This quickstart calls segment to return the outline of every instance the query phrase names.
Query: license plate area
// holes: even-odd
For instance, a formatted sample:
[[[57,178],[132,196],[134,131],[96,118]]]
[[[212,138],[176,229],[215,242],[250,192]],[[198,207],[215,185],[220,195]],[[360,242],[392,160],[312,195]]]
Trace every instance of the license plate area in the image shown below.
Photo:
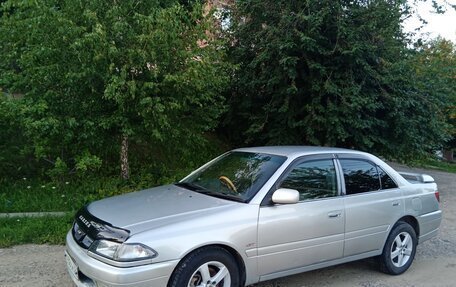
[[[79,271],[77,266],[73,259],[71,257],[66,251],[65,253],[65,257],[68,271],[72,277],[78,279],[79,276],[78,275]]]

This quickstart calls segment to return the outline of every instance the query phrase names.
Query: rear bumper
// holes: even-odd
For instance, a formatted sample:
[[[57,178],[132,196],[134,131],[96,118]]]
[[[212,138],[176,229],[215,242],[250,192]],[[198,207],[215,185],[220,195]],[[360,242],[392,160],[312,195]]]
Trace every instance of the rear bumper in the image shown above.
[[[166,286],[170,276],[179,261],[177,260],[170,261],[134,267],[122,268],[112,266],[104,263],[89,256],[86,250],[81,248],[74,240],[70,231],[66,238],[66,252],[65,256],[69,256],[78,268],[78,272],[76,274],[69,269],[69,273],[75,284],[79,287],[106,287],[117,286],[127,287],[131,286],[142,287],[162,287]]]
[[[418,217],[419,224],[420,228],[420,232],[419,241],[420,243],[430,239],[438,234],[440,223],[441,225],[442,217],[442,212],[441,210],[437,210],[437,211],[425,214]]]

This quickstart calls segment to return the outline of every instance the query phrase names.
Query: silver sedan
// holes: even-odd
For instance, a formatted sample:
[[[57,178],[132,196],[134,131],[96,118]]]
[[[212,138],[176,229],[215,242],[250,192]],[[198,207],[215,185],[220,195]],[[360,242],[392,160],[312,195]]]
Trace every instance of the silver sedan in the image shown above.
[[[418,243],[429,239],[438,233],[442,216],[439,207],[439,194],[433,178],[427,175],[398,173],[380,159],[370,154],[352,150],[334,148],[290,146],[286,147],[265,147],[236,149],[220,156],[199,168],[177,183],[104,199],[87,205],[76,214],[74,225],[67,235],[66,261],[70,275],[77,286],[220,287],[236,287],[369,257],[377,257],[381,271],[396,275],[405,272],[412,264]]]

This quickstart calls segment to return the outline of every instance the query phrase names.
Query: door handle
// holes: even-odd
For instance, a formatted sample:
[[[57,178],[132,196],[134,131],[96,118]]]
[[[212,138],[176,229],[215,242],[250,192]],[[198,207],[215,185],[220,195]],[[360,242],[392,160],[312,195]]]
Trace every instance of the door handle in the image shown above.
[[[341,216],[341,212],[330,212],[329,214],[328,212],[328,217],[331,218],[337,218]]]
[[[398,202],[393,202],[392,205],[394,206],[398,206],[401,204]]]

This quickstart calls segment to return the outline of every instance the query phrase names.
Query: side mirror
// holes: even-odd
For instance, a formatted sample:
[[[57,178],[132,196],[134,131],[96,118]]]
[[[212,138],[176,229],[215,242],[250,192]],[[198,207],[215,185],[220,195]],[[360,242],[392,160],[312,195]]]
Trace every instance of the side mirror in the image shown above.
[[[299,202],[299,193],[298,191],[294,189],[280,188],[275,191],[272,196],[272,202],[276,204],[294,204],[298,202]]]

